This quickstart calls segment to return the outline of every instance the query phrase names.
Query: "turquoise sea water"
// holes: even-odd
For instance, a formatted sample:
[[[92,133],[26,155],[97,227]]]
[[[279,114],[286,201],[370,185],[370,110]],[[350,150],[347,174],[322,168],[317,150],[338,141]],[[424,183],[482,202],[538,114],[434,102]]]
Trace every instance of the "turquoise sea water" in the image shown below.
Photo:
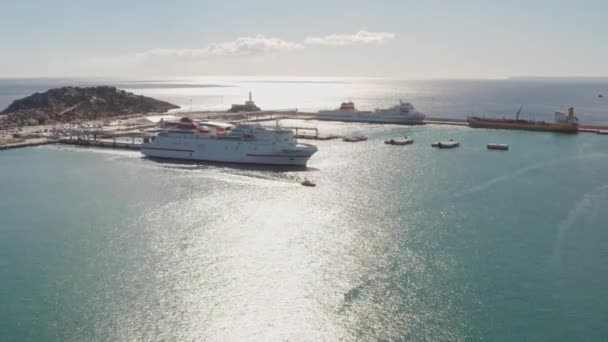
[[[507,131],[494,131],[442,126],[406,127],[311,122],[325,134],[363,132],[371,138],[364,143],[316,142],[320,150],[311,160],[307,171],[234,168],[224,166],[156,163],[131,152],[53,146],[0,151],[0,341],[278,341],[358,340],[371,341],[600,341],[608,336],[608,145],[608,137],[589,134],[569,135]],[[461,141],[461,147],[453,150],[432,150],[430,142],[450,138]],[[387,146],[382,140],[406,135],[415,138],[414,146]],[[509,152],[486,151],[486,142],[509,143]],[[317,181],[317,188],[301,187],[298,182],[305,177]]]

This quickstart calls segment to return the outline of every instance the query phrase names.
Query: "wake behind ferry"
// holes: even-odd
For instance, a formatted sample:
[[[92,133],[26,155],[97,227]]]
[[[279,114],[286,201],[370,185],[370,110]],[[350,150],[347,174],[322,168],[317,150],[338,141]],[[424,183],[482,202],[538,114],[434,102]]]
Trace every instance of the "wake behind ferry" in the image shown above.
[[[414,106],[410,103],[400,101],[399,104],[386,109],[375,109],[375,111],[360,111],[356,109],[353,102],[343,102],[338,110],[329,110],[319,111],[317,117],[318,121],[319,120],[353,122],[378,123],[389,123],[415,125],[424,123],[425,115],[415,110]]]
[[[142,145],[141,152],[148,157],[200,161],[271,165],[305,166],[310,158],[318,149],[314,145],[298,143],[295,138],[292,130],[278,127],[274,128],[265,128],[258,124],[241,124],[234,126],[225,123],[209,122],[196,122],[188,118],[182,118],[177,127],[163,131],[149,143]]]

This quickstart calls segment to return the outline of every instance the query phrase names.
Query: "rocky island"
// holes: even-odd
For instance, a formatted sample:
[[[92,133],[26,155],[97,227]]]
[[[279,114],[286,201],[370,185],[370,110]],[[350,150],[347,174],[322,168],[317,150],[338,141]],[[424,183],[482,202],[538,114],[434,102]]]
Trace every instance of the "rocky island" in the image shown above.
[[[179,106],[152,98],[135,94],[109,86],[99,86],[95,87],[64,87],[52,89],[42,93],[37,93],[15,101],[0,113],[0,128],[9,128],[16,127],[96,120],[118,116],[134,114],[163,113],[169,110],[179,108]]]

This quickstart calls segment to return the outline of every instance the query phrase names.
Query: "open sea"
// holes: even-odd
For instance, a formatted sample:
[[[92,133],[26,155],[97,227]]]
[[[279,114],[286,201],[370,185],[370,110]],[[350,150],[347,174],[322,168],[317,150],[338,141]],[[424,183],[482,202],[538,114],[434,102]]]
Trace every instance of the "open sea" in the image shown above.
[[[73,147],[49,146],[0,151],[0,341],[605,341],[608,332],[608,136],[589,134],[570,135],[433,126],[410,127],[286,120],[284,124],[317,127],[322,134],[364,133],[370,139],[364,142],[314,141],[319,148],[306,170],[161,163],[143,158],[138,152]],[[121,88],[173,102],[196,109],[219,109],[244,100],[250,88],[258,105],[266,109],[294,108],[305,110],[336,107],[344,98],[355,101],[363,109],[388,105],[402,97],[430,116],[461,117],[471,114],[510,115],[523,104],[531,117],[551,119],[551,113],[574,105],[584,123],[608,123],[607,103],[596,96],[608,90],[608,84],[533,81],[430,81],[242,80],[230,87],[231,80],[219,79],[192,86],[196,81],[120,81]],[[14,99],[70,80],[2,80],[0,84],[2,107]],[[460,141],[461,147],[451,150],[432,149],[431,142],[450,138]],[[416,142],[409,146],[388,146],[384,139],[411,136]],[[507,152],[485,150],[490,141],[510,144]],[[298,183],[306,177],[318,183],[316,188],[305,188]],[[103,81],[77,81],[81,84],[97,84]]]

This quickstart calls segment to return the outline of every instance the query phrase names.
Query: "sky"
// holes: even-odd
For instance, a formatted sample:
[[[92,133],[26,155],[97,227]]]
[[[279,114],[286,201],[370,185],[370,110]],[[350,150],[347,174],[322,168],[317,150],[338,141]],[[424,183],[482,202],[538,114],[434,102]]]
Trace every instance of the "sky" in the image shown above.
[[[2,0],[2,19],[0,25],[0,78],[29,77],[136,77],[144,78],[220,75],[251,75],[381,77],[408,79],[499,78],[522,76],[569,77],[607,77],[608,71],[608,1],[514,0],[410,1],[259,0],[254,1],[160,0],[137,1],[123,0]]]

